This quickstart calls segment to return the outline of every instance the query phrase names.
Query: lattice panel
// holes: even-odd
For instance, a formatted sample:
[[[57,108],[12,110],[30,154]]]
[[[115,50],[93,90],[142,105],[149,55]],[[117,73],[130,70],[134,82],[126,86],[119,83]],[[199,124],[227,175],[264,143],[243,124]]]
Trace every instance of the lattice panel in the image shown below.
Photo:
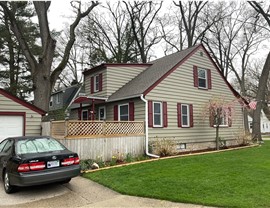
[[[81,121],[83,122],[69,122],[68,127],[68,136],[79,136],[96,135],[102,135],[103,131],[102,129],[103,123],[101,122],[85,122]]]
[[[120,134],[126,135],[143,134],[144,134],[144,123],[142,122],[106,122],[106,135],[115,135],[113,134],[122,135]]]

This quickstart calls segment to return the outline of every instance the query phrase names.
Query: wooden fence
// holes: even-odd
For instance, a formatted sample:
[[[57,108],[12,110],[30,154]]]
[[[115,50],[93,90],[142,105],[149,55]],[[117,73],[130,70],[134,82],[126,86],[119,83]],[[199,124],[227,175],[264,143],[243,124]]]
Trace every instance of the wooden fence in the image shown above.
[[[127,121],[86,121],[70,120],[65,121],[51,121],[51,136],[57,138],[64,138],[87,137],[87,138],[91,137],[95,137],[120,136],[135,136],[144,135],[144,122],[140,121],[131,121],[133,122]]]
[[[57,139],[69,149],[77,153],[82,160],[87,159],[92,159],[98,161],[110,161],[113,157],[120,158],[125,158],[129,154],[134,157],[143,155],[145,152],[145,136],[144,135],[140,136],[130,136],[108,137],[86,138],[71,138]]]

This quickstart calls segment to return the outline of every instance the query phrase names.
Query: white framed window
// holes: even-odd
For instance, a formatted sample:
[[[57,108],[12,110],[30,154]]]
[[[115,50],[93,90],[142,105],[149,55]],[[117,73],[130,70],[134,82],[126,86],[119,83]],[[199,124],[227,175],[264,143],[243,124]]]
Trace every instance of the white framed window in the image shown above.
[[[229,118],[228,113],[229,115],[229,110],[227,111],[223,111],[221,115],[220,116],[220,120],[219,127],[228,127],[229,125]],[[215,116],[214,127],[217,127],[218,121],[219,123],[218,119],[219,119],[217,115]]]
[[[153,127],[162,127],[163,125],[162,106],[162,102],[153,102]]]
[[[53,95],[52,97],[51,95],[50,100],[49,106],[52,107],[53,105]]]
[[[99,107],[99,120],[105,120],[106,118],[106,110],[105,106],[101,106],[103,107]]]
[[[94,92],[98,92],[99,90],[99,84],[100,80],[99,79],[99,75],[95,75],[94,78]]]
[[[181,104],[181,113],[182,111],[181,116],[181,121],[182,127],[190,127],[190,114],[189,105],[185,104]]]
[[[81,115],[81,120],[88,120],[88,110],[82,110]]]
[[[207,71],[208,70],[199,68],[198,71],[198,87],[203,89],[207,89],[208,88],[207,77]]]
[[[119,115],[118,114],[119,121],[129,121],[129,104],[124,104],[117,106],[120,108],[118,109]]]

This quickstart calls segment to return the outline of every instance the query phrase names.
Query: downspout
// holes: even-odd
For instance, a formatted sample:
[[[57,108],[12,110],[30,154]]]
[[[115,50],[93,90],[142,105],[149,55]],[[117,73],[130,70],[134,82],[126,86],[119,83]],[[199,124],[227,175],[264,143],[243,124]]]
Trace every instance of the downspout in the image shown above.
[[[142,93],[140,97],[141,99],[145,104],[145,139],[146,151],[146,155],[151,157],[160,158],[158,157],[160,156],[156,155],[149,153],[149,149],[148,144],[149,144],[148,129],[148,102],[143,96],[143,95]]]

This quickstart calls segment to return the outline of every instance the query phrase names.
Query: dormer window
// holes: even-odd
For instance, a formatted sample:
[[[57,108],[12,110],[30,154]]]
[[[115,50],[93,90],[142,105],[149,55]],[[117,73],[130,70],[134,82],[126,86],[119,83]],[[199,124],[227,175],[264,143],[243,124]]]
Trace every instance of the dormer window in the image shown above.
[[[99,75],[95,75],[97,76],[94,76],[94,92],[98,92],[99,90]]]
[[[91,94],[102,91],[102,73],[98,74],[97,74],[91,77]]]

